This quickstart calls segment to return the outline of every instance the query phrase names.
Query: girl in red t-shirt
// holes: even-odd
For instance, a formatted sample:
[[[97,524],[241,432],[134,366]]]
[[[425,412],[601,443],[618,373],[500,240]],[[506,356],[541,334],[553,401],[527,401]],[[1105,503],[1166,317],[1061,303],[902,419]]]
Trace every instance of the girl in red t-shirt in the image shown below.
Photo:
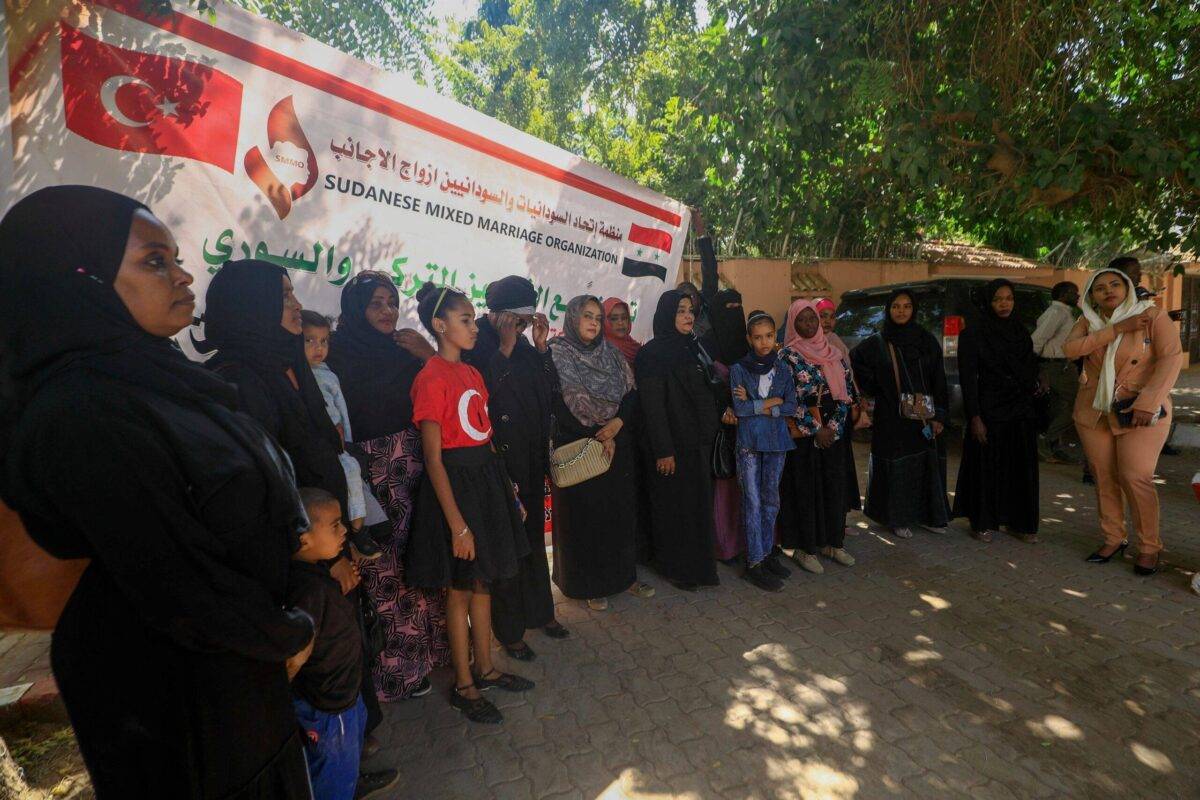
[[[501,723],[504,717],[479,692],[494,687],[509,691],[525,691],[534,687],[532,681],[494,669],[491,659],[491,607],[489,584],[516,576],[519,562],[530,550],[513,486],[500,459],[492,448],[487,389],[479,372],[459,359],[462,351],[473,348],[477,337],[474,307],[462,292],[426,283],[418,293],[418,317],[438,342],[438,354],[427,362],[412,385],[413,419],[420,427],[426,471],[416,506],[415,522],[404,557],[408,585],[429,588],[448,588],[448,630],[456,683],[450,695],[451,704],[474,722]],[[472,637],[474,641],[474,673],[470,663]]]

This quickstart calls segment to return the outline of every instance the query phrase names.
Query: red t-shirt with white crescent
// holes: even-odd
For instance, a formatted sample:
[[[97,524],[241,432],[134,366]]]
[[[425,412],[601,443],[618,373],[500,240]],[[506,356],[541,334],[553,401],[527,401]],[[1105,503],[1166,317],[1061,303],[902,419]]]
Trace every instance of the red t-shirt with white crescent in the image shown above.
[[[490,441],[492,430],[487,408],[488,394],[482,377],[476,369],[462,362],[450,362],[436,355],[428,360],[414,381],[411,391],[413,406],[413,422],[418,425],[427,420],[440,424],[442,449],[449,449],[483,445]]]

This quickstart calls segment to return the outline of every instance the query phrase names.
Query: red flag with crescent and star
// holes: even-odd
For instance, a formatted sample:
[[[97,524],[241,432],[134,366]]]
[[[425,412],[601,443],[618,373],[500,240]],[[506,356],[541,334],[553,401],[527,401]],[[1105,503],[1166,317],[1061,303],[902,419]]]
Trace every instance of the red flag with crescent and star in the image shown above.
[[[235,163],[242,97],[242,84],[227,74],[199,62],[129,50],[102,43],[63,23],[60,27],[62,80],[66,125],[74,133],[97,144],[114,149],[200,160],[233,173]]]

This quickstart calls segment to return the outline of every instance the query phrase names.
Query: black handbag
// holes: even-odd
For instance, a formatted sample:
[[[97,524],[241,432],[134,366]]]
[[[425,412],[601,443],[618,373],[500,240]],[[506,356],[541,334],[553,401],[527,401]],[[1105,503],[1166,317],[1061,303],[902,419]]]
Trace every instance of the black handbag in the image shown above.
[[[1116,416],[1119,426],[1123,428],[1133,427],[1133,406],[1137,399],[1137,395],[1135,395],[1124,399],[1112,402],[1112,410]],[[1167,413],[1165,407],[1161,406],[1152,420],[1152,424],[1157,423],[1160,418],[1164,417]]]
[[[373,602],[364,588],[359,590],[360,619],[364,649],[368,656],[373,660],[381,654],[386,646],[386,632],[384,620],[374,606]]]
[[[737,431],[736,426],[721,424],[713,444],[711,456],[711,469],[714,479],[728,479],[736,476],[736,451]]]

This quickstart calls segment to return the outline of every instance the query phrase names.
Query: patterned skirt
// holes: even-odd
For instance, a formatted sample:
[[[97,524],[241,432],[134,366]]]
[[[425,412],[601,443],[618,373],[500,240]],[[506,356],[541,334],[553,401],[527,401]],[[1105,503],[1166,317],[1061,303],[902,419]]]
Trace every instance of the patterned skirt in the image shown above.
[[[395,434],[359,443],[369,456],[369,468],[365,476],[376,498],[387,514],[392,527],[392,538],[383,544],[381,558],[360,564],[362,585],[382,618],[386,633],[384,650],[374,665],[373,675],[379,701],[387,702],[405,698],[417,687],[433,668],[449,663],[449,647],[447,638],[445,591],[411,588],[406,585],[402,562],[410,531],[415,498],[424,472],[419,433],[411,428]]]

